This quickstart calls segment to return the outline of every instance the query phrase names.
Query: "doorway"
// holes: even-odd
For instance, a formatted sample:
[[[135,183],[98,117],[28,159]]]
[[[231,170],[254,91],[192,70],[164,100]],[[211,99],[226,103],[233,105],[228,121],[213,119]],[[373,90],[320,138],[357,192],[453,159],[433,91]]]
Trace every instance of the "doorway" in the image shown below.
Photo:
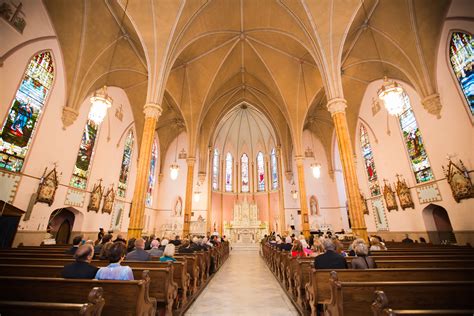
[[[442,207],[438,205],[434,204],[430,204],[423,209],[422,213],[425,224],[430,240],[433,244],[453,244],[457,242],[454,234],[453,230],[447,211]]]
[[[49,233],[53,235],[56,241],[56,244],[68,244],[70,240],[71,234],[75,219],[75,214],[71,211],[66,208],[62,208],[54,211],[51,213],[48,223],[48,227],[47,229]]]

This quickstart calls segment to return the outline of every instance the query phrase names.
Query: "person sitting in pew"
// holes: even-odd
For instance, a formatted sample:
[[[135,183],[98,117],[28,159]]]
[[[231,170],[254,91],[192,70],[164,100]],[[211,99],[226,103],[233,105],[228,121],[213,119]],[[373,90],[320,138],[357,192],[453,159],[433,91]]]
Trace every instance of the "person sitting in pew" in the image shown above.
[[[386,246],[377,238],[376,237],[372,237],[371,239],[370,237],[370,245],[371,243],[370,251],[385,250],[387,250]]]
[[[356,256],[355,249],[357,245],[357,244],[362,243],[366,244],[365,243],[364,239],[360,238],[356,238],[349,247],[348,249],[349,251],[348,256]]]
[[[108,256],[110,264],[106,267],[103,267],[99,269],[94,279],[103,280],[134,280],[132,269],[128,266],[122,266],[121,263],[125,258],[126,250],[125,244],[121,242],[117,242],[110,247]]]
[[[148,252],[144,250],[145,244],[145,240],[141,238],[137,238],[139,239],[136,239],[134,245],[135,245],[135,249],[127,254],[126,259],[126,260],[131,261],[149,261],[151,258],[151,256]]]
[[[293,246],[291,250],[291,256],[294,257],[305,257],[306,255],[304,251],[303,252],[303,247],[301,242],[300,241],[300,240],[295,239],[294,243],[293,241]]]
[[[405,234],[405,237],[402,241],[402,243],[413,243],[415,242],[411,239],[410,239],[408,234]]]
[[[82,236],[75,236],[73,240],[73,246],[64,252],[67,254],[69,254],[74,255],[77,250],[81,244],[82,242]]]
[[[319,238],[315,238],[313,241],[313,245],[311,247],[312,253],[309,255],[312,257],[316,257],[319,255],[324,253],[324,248]]]
[[[184,239],[179,249],[178,248],[178,253],[193,253],[194,251],[189,240],[188,239]]]
[[[368,255],[368,248],[366,244],[364,243],[357,243],[354,248],[355,254],[358,256],[352,260],[351,265],[353,269],[371,269],[376,268],[376,264],[374,260],[369,256]]]
[[[160,244],[160,243],[158,240],[154,239],[151,243],[151,249],[147,251],[150,255],[151,256],[157,257],[161,257],[164,251],[159,248]]]
[[[345,258],[341,255],[336,252],[336,246],[330,238],[327,238],[322,241],[322,243],[325,249],[325,253],[316,257],[314,263],[314,267],[317,269],[347,269],[347,264]]]
[[[161,262],[172,261],[176,261],[175,257],[174,259],[175,251],[175,245],[173,244],[166,245],[162,258],[161,256],[159,260]]]
[[[94,249],[92,245],[86,244],[79,246],[75,254],[74,253],[75,262],[65,265],[61,273],[63,278],[82,279],[93,279],[99,269],[91,264],[90,263],[94,255]]]
[[[279,250],[291,251],[291,250],[293,246],[292,242],[292,238],[289,236],[288,235],[285,239],[285,243],[280,244],[279,248],[281,249]]]

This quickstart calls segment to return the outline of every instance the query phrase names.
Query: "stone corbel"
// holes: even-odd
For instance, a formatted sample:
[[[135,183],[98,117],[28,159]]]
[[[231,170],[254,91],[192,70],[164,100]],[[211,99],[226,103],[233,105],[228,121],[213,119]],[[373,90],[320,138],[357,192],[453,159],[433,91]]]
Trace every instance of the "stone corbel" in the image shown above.
[[[202,185],[204,182],[206,178],[206,173],[204,172],[199,172],[198,175],[198,180],[200,185]]]
[[[71,107],[65,106],[63,108],[62,114],[63,130],[66,130],[66,128],[73,124],[77,118],[79,114],[79,112],[75,109]]]
[[[442,108],[442,105],[440,101],[440,97],[438,93],[436,93],[426,97],[422,100],[422,104],[427,111],[431,114],[436,115],[436,116],[439,120],[441,117],[440,113]]]
[[[293,179],[293,172],[291,171],[286,171],[285,174],[286,179],[290,184]]]

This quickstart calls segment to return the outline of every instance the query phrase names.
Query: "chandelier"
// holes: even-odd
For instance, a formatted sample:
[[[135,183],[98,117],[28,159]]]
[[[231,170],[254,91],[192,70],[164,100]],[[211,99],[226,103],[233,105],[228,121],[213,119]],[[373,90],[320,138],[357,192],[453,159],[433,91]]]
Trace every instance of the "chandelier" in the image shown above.
[[[179,136],[179,131],[178,120],[176,120],[176,126],[177,134],[175,151],[175,155],[174,164],[173,162],[170,166],[170,177],[172,180],[176,180],[179,174],[179,166],[177,163],[177,155]]]
[[[89,112],[88,118],[94,122],[98,125],[100,125],[104,119],[107,113],[107,110],[111,107],[112,103],[112,98],[108,96],[107,91],[107,87],[105,86],[100,89],[94,92],[94,93],[90,99],[91,104],[91,108]]]
[[[310,167],[311,167],[314,178],[319,179],[321,175],[321,164],[319,163],[312,163]]]
[[[400,115],[403,111],[403,104],[404,106],[403,97],[403,89],[397,82],[393,81],[388,81],[387,77],[385,77],[384,82],[382,86],[378,91],[378,95],[380,100],[382,100],[384,104],[386,109],[390,115]]]

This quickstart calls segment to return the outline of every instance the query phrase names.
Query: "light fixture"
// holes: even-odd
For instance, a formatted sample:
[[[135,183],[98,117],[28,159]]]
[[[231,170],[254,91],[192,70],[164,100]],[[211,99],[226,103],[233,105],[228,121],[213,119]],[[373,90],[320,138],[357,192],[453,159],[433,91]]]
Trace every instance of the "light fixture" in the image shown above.
[[[196,187],[196,189],[193,194],[194,200],[195,202],[199,202],[200,200],[201,195],[199,182],[197,182]]]
[[[177,155],[179,136],[179,131],[178,120],[176,120],[176,128],[177,134],[175,151],[175,155],[174,164],[173,162],[170,166],[170,177],[172,180],[176,180],[179,174],[179,166],[177,163]]]
[[[319,179],[321,175],[321,164],[317,163],[312,163],[310,167],[311,167],[313,176],[317,179]]]
[[[383,101],[386,109],[390,115],[396,115],[396,116],[400,115],[403,111],[404,102],[403,101],[403,89],[397,82],[388,80],[387,77],[384,77],[384,82],[382,86],[378,91],[378,95],[379,99]]]
[[[107,113],[107,110],[111,107],[112,103],[112,98],[108,96],[107,91],[107,87],[105,86],[100,89],[94,92],[94,93],[90,99],[91,107],[89,113],[88,118],[94,122],[98,125],[100,125],[104,119]]]

